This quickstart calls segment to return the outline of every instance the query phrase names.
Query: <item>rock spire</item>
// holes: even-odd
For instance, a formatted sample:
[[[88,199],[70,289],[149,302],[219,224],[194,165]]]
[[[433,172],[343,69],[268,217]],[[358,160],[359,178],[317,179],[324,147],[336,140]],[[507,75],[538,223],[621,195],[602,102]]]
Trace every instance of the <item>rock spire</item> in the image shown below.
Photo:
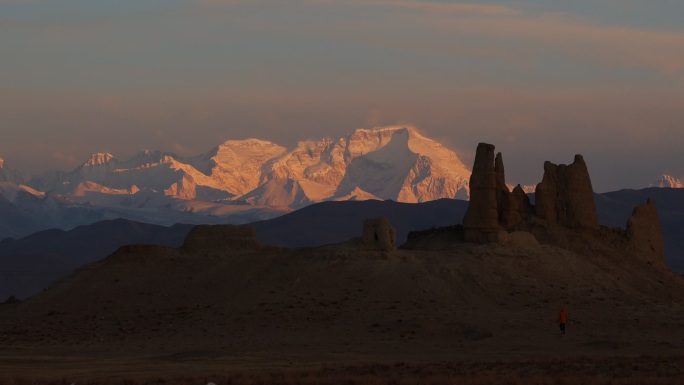
[[[631,245],[636,249],[649,255],[655,259],[662,261],[664,256],[664,242],[656,207],[651,198],[649,198],[646,204],[639,205],[634,208],[632,216],[628,220],[626,230],[626,235],[629,240]]]
[[[536,215],[552,223],[557,223],[572,228],[582,228],[599,229],[599,224],[593,194],[593,190],[587,167],[581,155],[575,155],[573,163],[569,165],[557,165],[547,161],[544,165],[544,175],[541,183],[536,186]]]
[[[470,242],[483,243],[495,241],[500,230],[498,209],[499,205],[497,198],[497,180],[499,176],[495,168],[494,145],[485,143],[479,143],[476,152],[473,168],[470,179],[470,203],[463,220],[465,231],[465,241]],[[503,168],[500,172],[503,179]]]

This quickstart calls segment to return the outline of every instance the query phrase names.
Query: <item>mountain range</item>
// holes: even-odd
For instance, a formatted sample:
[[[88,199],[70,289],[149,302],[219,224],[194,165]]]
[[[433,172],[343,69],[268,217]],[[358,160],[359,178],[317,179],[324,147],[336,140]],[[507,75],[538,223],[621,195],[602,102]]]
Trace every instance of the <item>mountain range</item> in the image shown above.
[[[680,180],[667,174],[663,174],[660,178],[651,183],[649,187],[672,188],[684,188],[684,183]]]
[[[0,238],[25,236],[33,232],[50,228],[66,229],[107,219],[121,218],[163,225],[178,223],[245,223],[272,218],[316,202],[372,199],[414,203],[446,198],[467,198],[470,172],[454,152],[410,127],[384,127],[372,129],[359,129],[341,138],[301,141],[293,150],[259,139],[229,140],[206,153],[191,157],[181,157],[175,154],[157,151],[145,150],[126,160],[121,160],[108,153],[93,154],[80,166],[70,172],[52,171],[31,179],[27,174],[7,168],[0,163]]]
[[[66,230],[79,226],[117,218],[168,226],[178,223],[198,224],[247,223],[274,218],[314,203],[329,201],[368,200],[390,200],[407,203],[426,202],[444,198],[468,199],[470,171],[454,152],[410,127],[393,126],[370,129],[358,129],[344,137],[301,141],[292,149],[261,139],[229,140],[205,153],[190,157],[183,157],[167,152],[144,150],[123,161],[109,153],[94,153],[78,167],[70,171],[51,171],[32,177],[27,173],[10,168],[0,158],[0,240],[8,237],[19,238],[43,230],[54,228]],[[682,187],[682,181],[668,175],[663,175],[649,186],[656,187]],[[533,194],[535,186],[522,186],[525,192]]]

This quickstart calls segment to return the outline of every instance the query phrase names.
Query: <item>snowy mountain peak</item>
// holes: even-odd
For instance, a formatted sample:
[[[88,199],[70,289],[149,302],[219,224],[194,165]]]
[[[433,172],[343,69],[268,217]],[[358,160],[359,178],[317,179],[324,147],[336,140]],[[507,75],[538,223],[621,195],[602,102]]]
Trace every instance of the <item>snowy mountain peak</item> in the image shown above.
[[[177,157],[175,154],[159,151],[155,151],[144,149],[130,159],[123,163],[122,168],[124,169],[149,168],[159,164],[170,163],[174,161]]]
[[[398,131],[402,131],[414,133],[417,133],[418,129],[413,126],[407,125],[393,125],[391,126],[378,126],[371,128],[357,128],[352,135],[387,135],[387,134],[391,135]]]
[[[666,174],[663,174],[660,178],[655,181],[651,183],[649,187],[672,188],[684,188],[684,185],[681,180]]]
[[[253,138],[247,138],[249,139],[235,140],[229,140],[223,143],[222,146],[232,147],[239,148],[250,148],[266,146],[271,146],[275,144],[271,142],[264,140]]]
[[[95,153],[90,156],[81,167],[91,167],[103,165],[107,164],[114,158],[112,154],[108,153]]]
[[[167,152],[143,150],[125,161],[118,160],[108,153],[92,154],[80,168],[70,173],[56,174],[34,181],[32,186],[43,191],[52,191],[67,197],[80,204],[131,207],[133,197],[143,199],[142,191],[148,191],[145,206],[163,207],[174,199],[194,201],[257,205],[299,207],[326,200],[365,199],[388,199],[404,202],[421,202],[443,198],[467,198],[470,173],[454,152],[435,141],[420,134],[416,128],[407,125],[356,129],[350,134],[336,138],[312,139],[300,141],[294,149],[288,149],[270,141],[254,138],[225,141],[208,152],[188,158],[182,158]]]
[[[268,141],[257,139],[247,139],[243,140],[228,140],[213,150],[211,156],[202,156],[203,159],[209,158],[212,164],[210,172],[211,178],[221,185],[226,186],[227,191],[237,196],[243,195],[257,188],[260,184],[264,164],[284,153],[286,148]],[[202,172],[209,167],[201,167]]]
[[[4,159],[0,158],[0,169],[4,168],[4,163],[5,163]]]
[[[385,146],[393,139],[399,139],[400,136],[406,139],[409,137],[409,129],[402,126],[389,126],[387,127],[377,127],[370,129],[361,128],[357,129],[351,134],[346,137],[346,146],[348,155],[353,158],[378,150]],[[397,138],[394,138],[395,134],[398,134]]]

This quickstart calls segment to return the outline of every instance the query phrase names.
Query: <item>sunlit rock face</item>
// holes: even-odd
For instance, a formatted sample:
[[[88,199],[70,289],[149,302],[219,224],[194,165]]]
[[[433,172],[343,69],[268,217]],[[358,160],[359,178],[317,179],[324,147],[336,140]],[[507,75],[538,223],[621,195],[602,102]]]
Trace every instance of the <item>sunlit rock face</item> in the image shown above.
[[[358,129],[354,133],[337,139],[309,140],[300,142],[294,150],[286,152],[265,164],[259,184],[266,184],[273,180],[293,180],[300,181],[307,198],[313,202],[325,200],[340,200],[350,196],[366,196],[412,203],[428,201],[443,198],[468,198],[468,177],[470,173],[455,154],[440,144],[419,134],[415,129],[408,127],[384,127],[373,129]]]
[[[211,164],[210,177],[221,187],[235,196],[239,196],[245,194],[259,186],[263,171],[267,163],[272,159],[282,154],[287,150],[283,147],[268,141],[253,139],[246,140],[231,140],[223,143],[204,158],[210,158]]]

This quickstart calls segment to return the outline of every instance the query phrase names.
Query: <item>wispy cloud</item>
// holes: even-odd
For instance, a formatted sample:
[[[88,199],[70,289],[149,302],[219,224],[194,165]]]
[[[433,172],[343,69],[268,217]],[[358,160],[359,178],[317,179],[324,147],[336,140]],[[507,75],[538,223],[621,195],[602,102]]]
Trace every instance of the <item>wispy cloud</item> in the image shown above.
[[[346,1],[330,0],[321,2],[338,6],[358,6],[406,10],[411,12],[397,12],[381,13],[371,22],[359,22],[352,20],[338,25],[338,38],[351,38],[359,42],[400,49],[411,49],[420,53],[461,55],[472,58],[489,58],[496,57],[516,65],[539,61],[552,57],[606,67],[621,67],[647,69],[666,76],[680,74],[684,69],[684,30],[662,30],[600,24],[577,15],[567,13],[545,12],[530,6],[517,8],[508,6],[467,3],[441,3],[426,1],[400,0],[368,0]]]
[[[529,52],[539,55],[555,55],[576,60],[611,66],[632,66],[652,69],[666,75],[672,75],[684,69],[684,32],[661,31],[613,26],[596,25],[558,14],[541,14],[522,17],[489,19],[485,18],[476,18],[460,19],[456,24],[443,19],[433,21],[444,33],[463,34],[501,39],[499,45],[506,51],[506,45],[510,43],[533,45]]]
[[[405,9],[423,12],[436,13],[470,14],[491,15],[516,15],[522,12],[518,9],[511,7],[499,5],[472,3],[448,3],[427,1],[405,0],[353,0],[349,1],[341,0],[329,0],[328,3],[343,3],[355,5],[378,6],[389,8],[394,8]]]

